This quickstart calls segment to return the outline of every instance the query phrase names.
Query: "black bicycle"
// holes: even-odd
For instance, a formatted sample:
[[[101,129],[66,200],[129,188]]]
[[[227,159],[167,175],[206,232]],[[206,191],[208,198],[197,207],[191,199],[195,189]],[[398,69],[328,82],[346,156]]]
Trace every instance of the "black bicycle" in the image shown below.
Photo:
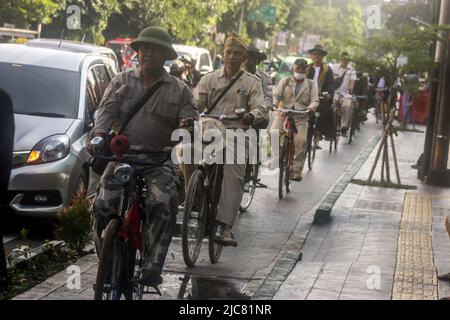
[[[257,188],[267,188],[267,186],[261,183],[261,180],[259,176],[261,164],[260,153],[260,138],[259,131],[256,131],[257,137],[257,151],[256,149],[257,155],[256,164],[253,164],[249,161],[247,162],[245,178],[244,179],[245,184],[244,185],[244,192],[242,200],[239,209],[240,213],[246,212],[249,208],[252,202]],[[246,159],[249,160],[249,158]]]
[[[285,124],[285,130],[286,134],[282,138],[280,146],[280,152],[279,165],[280,173],[279,171],[278,191],[279,199],[282,200],[288,192],[290,194],[291,175],[293,171],[293,165],[295,150],[294,137],[298,132],[295,121],[294,115],[307,115],[311,113],[308,111],[302,111],[294,110],[292,106],[291,108],[275,109],[273,111],[283,114],[287,118]]]
[[[315,127],[316,129],[316,123],[317,117],[315,113],[310,115],[308,122],[307,148],[308,166],[309,170],[312,170],[313,166],[316,156],[316,151],[321,150],[320,143],[320,139],[317,137]]]
[[[193,267],[198,259],[204,238],[208,238],[208,246],[209,256],[211,263],[218,263],[223,247],[214,241],[220,236],[222,230],[220,224],[216,223],[215,219],[217,215],[218,205],[220,200],[224,166],[213,161],[215,154],[205,154],[207,158],[202,160],[190,178],[187,189],[184,210],[182,230],[182,246],[183,258],[187,267]],[[212,118],[220,121],[241,119],[234,117],[202,115],[202,118]],[[237,114],[242,114],[242,111],[236,111]]]
[[[133,168],[137,165],[155,165],[138,159],[138,155],[124,155],[129,150],[124,150],[124,152],[110,157],[102,157],[107,160],[116,162],[114,173],[115,178],[122,183],[121,194],[117,213],[111,217],[107,227],[103,230],[100,245],[100,252],[96,280],[94,287],[94,300],[119,300],[123,297],[128,300],[142,300],[144,294],[161,294],[157,287],[154,292],[140,283],[141,276],[144,263],[144,252],[145,248],[142,238],[142,229],[145,219],[145,199],[147,191],[147,186],[144,178]],[[125,144],[126,138],[121,135],[112,140],[111,144]],[[170,158],[170,150],[163,155],[165,159]],[[161,164],[157,166],[165,166]]]

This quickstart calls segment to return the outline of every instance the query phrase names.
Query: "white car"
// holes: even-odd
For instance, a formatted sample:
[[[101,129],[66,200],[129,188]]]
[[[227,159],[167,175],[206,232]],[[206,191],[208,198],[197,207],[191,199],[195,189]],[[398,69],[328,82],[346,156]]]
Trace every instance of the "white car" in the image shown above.
[[[214,70],[212,60],[210,54],[208,50],[203,48],[180,45],[175,44],[173,46],[179,58],[183,56],[188,54],[192,57],[196,59],[196,69],[203,75],[210,72]],[[134,70],[139,66],[137,52],[130,59],[132,66],[127,70]],[[170,67],[175,60],[167,60],[164,66],[167,72],[170,72]]]

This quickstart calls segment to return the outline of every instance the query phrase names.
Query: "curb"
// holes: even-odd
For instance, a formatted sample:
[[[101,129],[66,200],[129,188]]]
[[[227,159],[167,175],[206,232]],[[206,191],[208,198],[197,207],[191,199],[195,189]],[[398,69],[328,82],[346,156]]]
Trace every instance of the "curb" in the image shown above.
[[[268,275],[251,298],[253,300],[272,300],[273,298],[298,262],[302,260],[302,254],[301,250],[310,228],[310,224],[317,224],[322,223],[330,219],[331,211],[335,203],[344,191],[352,179],[360,169],[380,140],[382,136],[378,135],[371,139],[367,146],[359,153],[357,157],[346,169],[339,179],[322,199],[318,209],[317,206],[307,213],[300,219],[296,228],[284,249]],[[288,244],[293,242],[301,246],[294,249]],[[302,223],[303,219],[308,220]]]
[[[381,139],[380,134],[371,140],[364,150],[360,152],[358,156],[347,168],[344,173],[335,185],[335,186],[327,195],[315,213],[313,224],[320,224],[325,222],[329,220],[334,205],[339,198],[342,194],[355,175],[356,175]]]

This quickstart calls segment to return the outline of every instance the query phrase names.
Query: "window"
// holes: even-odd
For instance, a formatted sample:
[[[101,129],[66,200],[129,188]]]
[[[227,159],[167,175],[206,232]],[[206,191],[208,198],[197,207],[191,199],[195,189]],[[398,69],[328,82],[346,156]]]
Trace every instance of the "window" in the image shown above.
[[[89,86],[86,86],[85,105],[86,118],[86,123],[90,125],[94,124],[94,113],[97,108],[96,104],[95,104],[93,95],[91,90]],[[91,128],[87,127],[86,126],[86,131],[87,131]]]
[[[69,71],[30,65],[16,65],[8,63],[0,63],[0,87],[9,94],[13,102],[14,110],[15,114],[42,115],[50,115],[63,118],[76,118],[78,113],[79,93],[80,78],[79,73],[73,71]]]
[[[96,77],[100,95],[100,97],[102,97],[108,85],[111,80],[105,65],[96,65],[98,66],[94,66],[93,70]]]
[[[200,58],[200,67],[204,66],[208,66],[209,68],[210,64],[210,61],[208,55],[209,54],[202,54]]]
[[[102,96],[100,93],[100,90],[97,84],[96,77],[95,77],[93,69],[90,69],[88,73],[86,86],[87,86],[90,93],[91,93],[92,97],[95,107],[99,107],[98,106],[101,100]]]

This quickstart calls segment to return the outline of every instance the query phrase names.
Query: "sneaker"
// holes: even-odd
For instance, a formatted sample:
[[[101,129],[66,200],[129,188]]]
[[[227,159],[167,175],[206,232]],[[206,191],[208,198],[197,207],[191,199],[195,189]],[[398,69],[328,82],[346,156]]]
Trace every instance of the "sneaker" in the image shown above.
[[[151,287],[157,289],[158,285],[162,284],[163,280],[163,278],[158,274],[154,272],[143,270],[141,274],[141,276],[139,280],[139,283],[145,286]]]
[[[220,237],[216,238],[215,241],[218,244],[223,246],[224,247],[237,247],[238,245],[237,241],[234,238],[231,227],[227,226],[228,227],[223,227],[222,230]]]
[[[343,127],[341,130],[341,134],[343,137],[347,137],[348,128]]]

